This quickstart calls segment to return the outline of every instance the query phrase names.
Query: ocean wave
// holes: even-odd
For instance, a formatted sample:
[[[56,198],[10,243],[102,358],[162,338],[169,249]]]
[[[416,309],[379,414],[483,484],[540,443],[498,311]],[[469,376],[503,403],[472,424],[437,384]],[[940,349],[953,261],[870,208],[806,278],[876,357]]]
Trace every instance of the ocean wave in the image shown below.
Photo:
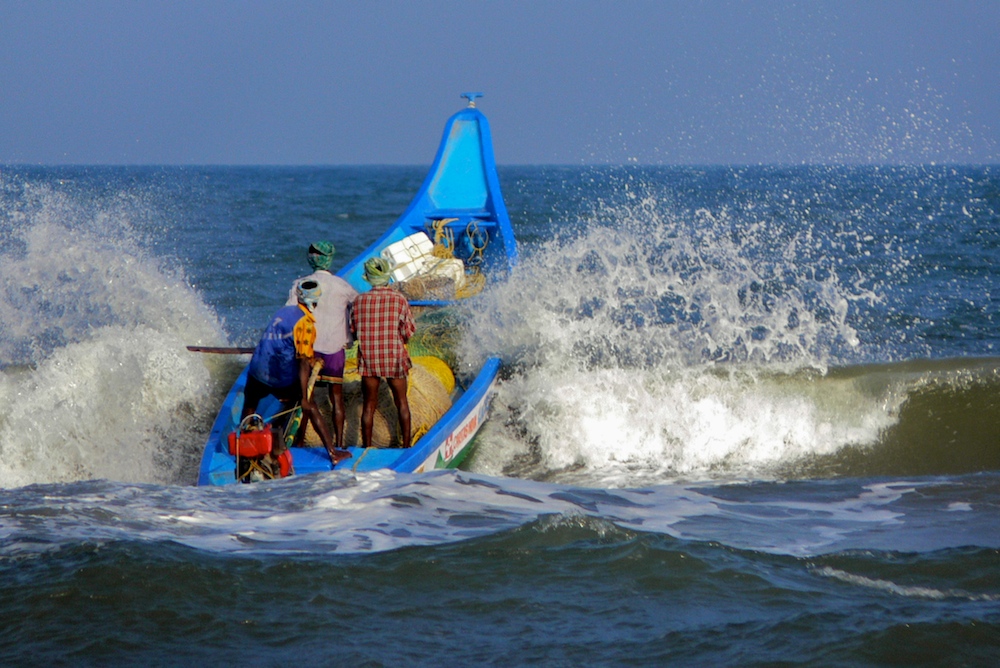
[[[105,478],[123,481],[168,483],[193,480],[203,436],[211,422],[211,406],[220,402],[220,384],[233,375],[224,361],[198,358],[184,349],[186,344],[223,342],[222,324],[177,268],[147,249],[146,230],[135,222],[151,215],[141,192],[128,191],[99,194],[10,179],[0,182],[0,230],[8,242],[0,253],[0,428],[0,486]]]
[[[812,569],[815,574],[838,580],[847,584],[864,587],[903,597],[936,600],[942,600],[955,599],[979,602],[990,602],[1000,600],[1000,594],[975,593],[954,589],[939,589],[925,586],[905,585],[886,580],[868,577],[847,572],[827,566]]]
[[[227,488],[143,485],[99,481],[29,486],[0,492],[0,554],[12,559],[87,543],[173,543],[211,554],[256,556],[268,554],[361,554],[470,541],[487,536],[504,536],[510,546],[533,544],[570,544],[577,541],[626,542],[645,534],[694,543],[714,543],[761,553],[805,557],[862,549],[925,552],[967,545],[998,548],[997,534],[982,530],[995,520],[998,491],[996,477],[876,481],[674,485],[612,490],[446,471],[415,475],[379,471],[367,474],[337,472]],[[950,504],[974,499],[970,511],[955,514]]]

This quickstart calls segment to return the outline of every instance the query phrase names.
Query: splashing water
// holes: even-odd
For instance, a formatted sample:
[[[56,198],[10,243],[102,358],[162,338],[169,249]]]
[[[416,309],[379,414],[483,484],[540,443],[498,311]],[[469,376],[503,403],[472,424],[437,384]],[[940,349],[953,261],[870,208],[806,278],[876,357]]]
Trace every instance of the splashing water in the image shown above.
[[[828,365],[855,355],[860,340],[848,320],[852,302],[875,299],[873,292],[842,281],[833,258],[822,249],[837,241],[816,233],[809,221],[797,227],[728,210],[697,209],[682,216],[671,211],[669,200],[626,180],[621,203],[602,203],[576,233],[546,242],[532,252],[509,282],[487,296],[490,317],[473,324],[470,346],[500,351],[513,373],[503,384],[495,407],[500,418],[487,426],[487,437],[500,452],[477,458],[474,466],[485,472],[548,477],[583,476],[582,484],[645,484],[673,476],[762,476],[797,459],[830,453],[847,444],[870,443],[893,419],[890,409],[903,399],[885,392],[873,395],[850,380],[824,381]]]
[[[4,243],[0,268],[0,460],[0,486],[97,478],[131,481],[174,482],[180,475],[191,477],[200,426],[210,417],[207,411],[218,391],[212,368],[184,351],[185,343],[224,340],[218,320],[186,283],[181,272],[167,267],[143,249],[133,219],[144,214],[141,197],[118,194],[100,199],[51,188],[49,184],[0,182],[3,206],[0,221]]]

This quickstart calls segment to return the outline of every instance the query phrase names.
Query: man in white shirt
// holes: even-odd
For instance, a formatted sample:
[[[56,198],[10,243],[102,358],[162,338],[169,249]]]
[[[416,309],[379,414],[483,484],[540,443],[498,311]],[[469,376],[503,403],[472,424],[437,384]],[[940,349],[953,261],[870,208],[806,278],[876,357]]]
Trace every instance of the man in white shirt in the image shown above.
[[[354,342],[350,328],[349,309],[358,295],[357,291],[346,281],[330,272],[335,252],[334,244],[326,240],[312,243],[308,250],[308,261],[313,273],[296,281],[289,294],[288,305],[298,303],[293,287],[301,280],[312,279],[320,285],[322,293],[313,313],[315,319],[316,335],[314,350],[316,357],[323,359],[324,365],[316,382],[328,387],[333,407],[333,420],[336,449],[344,449],[344,433],[345,411],[342,386],[346,351]]]

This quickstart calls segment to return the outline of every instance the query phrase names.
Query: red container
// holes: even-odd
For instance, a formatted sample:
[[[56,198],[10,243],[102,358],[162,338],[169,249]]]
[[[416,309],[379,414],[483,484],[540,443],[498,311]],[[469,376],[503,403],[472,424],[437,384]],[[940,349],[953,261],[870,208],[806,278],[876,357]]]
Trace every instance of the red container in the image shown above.
[[[229,441],[229,454],[250,458],[263,456],[271,452],[275,435],[271,429],[265,429],[260,431],[237,433],[230,433],[228,437]]]
[[[287,477],[292,474],[293,466],[293,461],[291,449],[286,449],[278,456],[278,460],[280,468],[280,477]]]

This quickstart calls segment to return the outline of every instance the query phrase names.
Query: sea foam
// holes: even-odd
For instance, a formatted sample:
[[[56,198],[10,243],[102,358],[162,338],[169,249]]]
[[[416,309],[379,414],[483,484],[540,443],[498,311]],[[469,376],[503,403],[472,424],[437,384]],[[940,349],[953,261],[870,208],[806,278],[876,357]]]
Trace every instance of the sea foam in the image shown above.
[[[185,350],[185,344],[224,341],[219,321],[180,272],[147,249],[141,229],[134,223],[148,205],[138,196],[115,193],[103,196],[7,179],[0,189],[4,243],[0,276],[0,486],[100,478],[124,481],[170,482],[192,477],[197,437],[218,399],[217,377],[225,376],[217,361],[203,360]]]
[[[896,418],[895,411],[906,396],[888,389],[876,392],[853,380],[826,380],[829,366],[858,358],[860,342],[848,316],[853,303],[878,298],[865,285],[843,281],[832,255],[822,249],[839,242],[804,220],[792,225],[729,209],[673,211],[669,194],[625,179],[618,202],[601,202],[566,234],[532,248],[509,281],[492,289],[480,302],[488,316],[473,320],[465,354],[472,357],[484,350],[498,351],[509,369],[495,402],[495,419],[483,432],[488,451],[470,465],[482,472],[559,478],[600,485],[648,484],[677,477],[772,476],[797,461],[830,454],[847,445],[871,445]]]

